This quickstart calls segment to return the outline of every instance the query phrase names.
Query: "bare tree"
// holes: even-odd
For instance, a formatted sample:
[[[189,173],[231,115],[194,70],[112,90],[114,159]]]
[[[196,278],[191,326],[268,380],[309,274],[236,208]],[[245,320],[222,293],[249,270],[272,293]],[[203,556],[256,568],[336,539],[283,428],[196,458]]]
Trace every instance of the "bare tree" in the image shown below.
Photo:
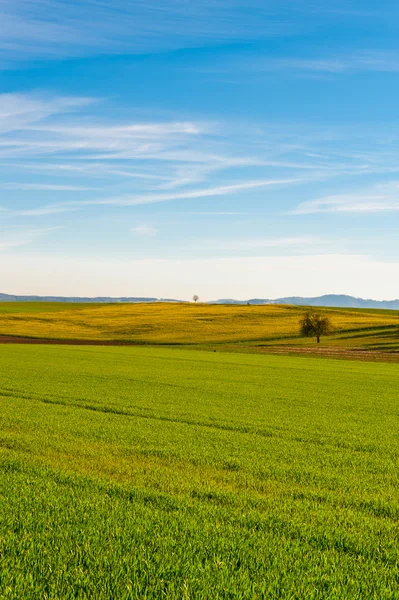
[[[301,335],[308,337],[316,337],[318,343],[320,343],[320,337],[324,335],[325,336],[331,335],[332,331],[332,326],[329,318],[313,311],[308,311],[300,321],[300,331]]]
[[[192,298],[195,303],[197,303],[199,299],[199,296],[198,295],[194,295],[193,298]]]

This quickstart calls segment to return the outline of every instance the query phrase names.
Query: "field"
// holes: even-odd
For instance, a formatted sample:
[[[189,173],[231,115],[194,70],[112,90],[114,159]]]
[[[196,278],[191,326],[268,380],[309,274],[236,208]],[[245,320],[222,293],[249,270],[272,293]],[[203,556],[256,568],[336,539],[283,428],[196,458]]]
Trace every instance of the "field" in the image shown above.
[[[114,599],[123,600],[239,599],[386,600],[399,597],[399,417],[398,404],[399,372],[397,365],[295,357],[192,351],[180,348],[51,346],[0,345],[0,599]],[[104,332],[94,317],[93,330]],[[78,320],[80,309],[72,309]]]
[[[303,307],[281,305],[253,306],[158,303],[151,304],[65,305],[58,303],[0,303],[0,336],[8,336],[58,340],[78,340],[143,344],[228,345],[232,348],[245,344],[246,351],[266,346],[285,345],[314,346],[314,340],[299,338],[299,320],[307,309]],[[399,350],[399,315],[393,311],[346,309],[320,309],[330,317],[334,330],[334,336],[323,341],[323,345],[390,351]]]

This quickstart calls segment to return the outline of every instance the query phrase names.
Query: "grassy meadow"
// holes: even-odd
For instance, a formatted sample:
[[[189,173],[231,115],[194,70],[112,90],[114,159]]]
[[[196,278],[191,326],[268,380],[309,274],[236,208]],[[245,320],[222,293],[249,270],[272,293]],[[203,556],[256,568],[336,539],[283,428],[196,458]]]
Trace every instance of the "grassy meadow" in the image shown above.
[[[251,306],[174,303],[92,305],[49,303],[0,303],[0,335],[22,336],[37,338],[109,341],[144,344],[274,344],[314,345],[314,340],[299,337],[299,320],[307,309],[303,307],[282,305]],[[334,335],[322,344],[391,350],[399,350],[399,315],[394,311],[329,308],[320,310],[330,317],[334,330]]]
[[[138,599],[270,599],[389,600],[399,597],[399,418],[398,405],[399,371],[395,364],[321,360],[312,358],[191,351],[180,348],[0,345],[0,599]],[[101,317],[93,319],[95,332],[100,331]],[[73,316],[67,310],[64,325]],[[79,320],[80,308],[73,312]]]

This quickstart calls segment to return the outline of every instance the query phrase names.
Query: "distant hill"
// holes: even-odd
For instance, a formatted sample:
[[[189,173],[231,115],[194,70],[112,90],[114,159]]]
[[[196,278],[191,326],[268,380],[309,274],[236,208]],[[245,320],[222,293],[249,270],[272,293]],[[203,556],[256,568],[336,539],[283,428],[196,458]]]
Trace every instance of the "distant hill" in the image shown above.
[[[179,302],[179,300],[158,298],[142,297],[121,297],[117,298],[107,297],[73,297],[51,296],[19,296],[0,293],[0,302],[32,302],[36,301],[45,302],[57,302],[80,303],[130,303],[165,302]]]
[[[241,301],[232,299],[223,299],[212,302],[218,304],[252,304],[256,305],[271,304],[287,304],[307,306],[355,308],[377,308],[384,309],[399,310],[399,299],[386,301],[380,301],[369,299],[364,299],[346,295],[338,295],[333,294],[316,297],[287,297],[275,299],[250,299],[245,301]]]
[[[250,304],[254,305],[277,304],[288,304],[304,306],[309,306],[355,308],[377,308],[384,309],[399,310],[399,299],[394,300],[380,301],[369,299],[364,299],[346,295],[338,295],[333,294],[316,297],[287,297],[275,299],[262,299],[254,298],[247,300],[224,299],[208,302],[208,304],[232,304],[243,305]],[[0,293],[0,302],[32,302],[36,301],[45,302],[93,303],[140,303],[163,302],[185,302],[183,300],[147,297],[73,297],[51,296],[21,296],[5,294]]]

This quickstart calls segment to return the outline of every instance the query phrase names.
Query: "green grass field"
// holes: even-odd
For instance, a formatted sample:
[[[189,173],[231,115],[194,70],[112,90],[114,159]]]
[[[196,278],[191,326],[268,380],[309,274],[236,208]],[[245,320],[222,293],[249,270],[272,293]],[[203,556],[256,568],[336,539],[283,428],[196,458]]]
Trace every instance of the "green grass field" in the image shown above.
[[[0,315],[9,314],[32,314],[43,313],[62,312],[72,310],[78,310],[83,306],[79,303],[55,302],[42,302],[38,301],[32,302],[0,302]],[[98,306],[99,305],[87,303],[89,304],[85,304],[86,307]]]
[[[398,405],[399,371],[395,364],[338,361],[144,347],[4,346],[0,346],[0,599],[111,599],[296,599],[385,600],[399,598],[399,414]]]

